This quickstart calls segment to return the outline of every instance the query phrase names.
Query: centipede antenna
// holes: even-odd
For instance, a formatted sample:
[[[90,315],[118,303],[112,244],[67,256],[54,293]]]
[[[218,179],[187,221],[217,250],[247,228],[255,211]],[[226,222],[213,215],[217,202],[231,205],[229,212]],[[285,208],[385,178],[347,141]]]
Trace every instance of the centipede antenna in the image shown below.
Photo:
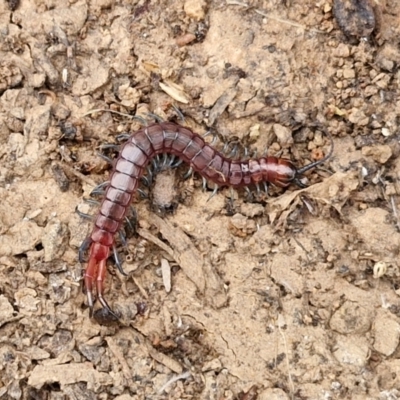
[[[129,275],[127,274],[126,274],[122,267],[122,264],[119,258],[118,252],[115,245],[113,245],[113,254],[115,262],[116,267],[117,265],[118,270],[122,275],[127,276]],[[99,298],[100,300],[100,295]]]
[[[330,144],[330,149],[327,155],[320,160],[310,163],[306,165],[301,168],[297,169],[296,174],[297,176],[303,174],[307,171],[316,167],[320,165],[326,161],[332,156],[334,149],[334,144],[332,135],[326,130],[325,129],[321,129],[325,135],[329,138]],[[295,184],[298,184],[297,180]]]

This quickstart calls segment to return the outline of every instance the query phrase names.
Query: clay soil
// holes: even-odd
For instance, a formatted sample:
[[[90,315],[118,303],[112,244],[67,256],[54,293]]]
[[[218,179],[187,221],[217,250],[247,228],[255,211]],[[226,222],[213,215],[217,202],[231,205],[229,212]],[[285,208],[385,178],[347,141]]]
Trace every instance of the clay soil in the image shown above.
[[[400,127],[400,2],[375,5],[376,27],[362,37],[345,35],[343,21],[337,24],[331,1],[207,1],[147,0],[114,2],[110,0],[23,0],[0,3],[0,399],[213,399],[217,400],[318,399],[396,399],[400,397],[400,288],[399,284],[400,208]],[[92,319],[81,286],[81,268],[76,251],[91,229],[91,222],[75,212],[94,214],[97,207],[85,202],[96,185],[107,180],[111,168],[98,152],[114,157],[116,152],[103,144],[117,142],[117,135],[138,130],[142,124],[133,115],[155,120],[150,112],[163,119],[176,121],[202,134],[210,130],[216,146],[243,149],[291,159],[297,167],[319,159],[330,151],[329,132],[333,138],[334,152],[327,162],[306,174],[308,187],[302,189],[293,184],[285,191],[271,187],[267,195],[250,186],[251,195],[224,187],[210,199],[214,184],[203,185],[198,174],[183,180],[187,166],[160,173],[133,203],[138,215],[135,232],[127,235],[127,247],[116,241],[127,277],[120,274],[110,258],[105,297],[121,318],[118,322],[97,312]]]

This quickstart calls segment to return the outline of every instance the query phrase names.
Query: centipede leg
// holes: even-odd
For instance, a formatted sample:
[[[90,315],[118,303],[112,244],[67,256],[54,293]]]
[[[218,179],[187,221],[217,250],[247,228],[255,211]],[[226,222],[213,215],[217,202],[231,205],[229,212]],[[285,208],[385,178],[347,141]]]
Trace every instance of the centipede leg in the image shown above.
[[[146,186],[149,187],[151,183],[150,182],[150,181],[147,176],[142,176],[141,179],[142,183]]]
[[[207,181],[203,176],[202,179],[202,185],[203,191],[206,191],[207,185]]]
[[[93,315],[94,300],[93,295],[93,282],[98,274],[98,263],[96,259],[93,258],[89,260],[88,265],[84,273],[84,287],[87,298],[88,304],[90,311],[90,317],[94,316]],[[105,259],[104,262],[105,264]]]
[[[125,141],[129,139],[131,135],[126,133],[122,133],[124,134],[120,134],[116,136],[116,139],[119,141]],[[144,119],[143,121],[145,121]]]
[[[163,123],[164,122],[163,117],[162,119],[159,115],[152,113],[148,112],[150,113],[147,113],[147,116],[154,119],[155,121],[159,123]]]
[[[75,211],[78,215],[78,216],[84,219],[93,220],[93,216],[82,212],[78,209],[78,206],[75,207]]]
[[[90,196],[95,195],[96,195],[101,191],[102,191],[109,185],[109,181],[106,181],[98,185],[91,191]]]
[[[180,166],[183,162],[183,160],[182,159],[178,159],[178,160],[171,164],[170,167],[172,168],[176,168]]]
[[[188,171],[183,175],[183,179],[185,180],[192,176],[193,172],[193,168],[191,166]]]
[[[138,187],[137,191],[143,200],[144,199],[145,199],[149,197],[148,193],[146,193],[143,189],[139,188]]]
[[[84,203],[85,202],[92,205],[99,206],[100,204],[100,202],[96,200],[92,199],[84,199]]]
[[[236,158],[238,151],[238,145],[236,144],[235,143],[231,151],[228,156],[230,158]]]
[[[78,251],[78,258],[80,263],[84,263],[84,255],[87,251],[92,241],[90,237],[87,237],[82,243]]]
[[[217,193],[219,189],[219,188],[216,184],[212,193],[207,200],[207,202],[211,200]]]
[[[251,190],[246,186],[244,189],[245,189],[247,201],[252,201],[254,200],[254,196]]]
[[[96,284],[97,296],[100,303],[107,311],[117,319],[119,319],[119,318],[114,312],[108,304],[104,297],[103,298],[104,287],[104,283],[107,269],[106,266],[106,260],[100,260],[97,273]]]
[[[127,243],[125,234],[120,230],[119,229],[118,234],[120,238],[120,242],[121,240],[122,244],[125,248],[127,247]]]
[[[121,146],[117,144],[111,143],[105,143],[100,146],[100,149],[103,150],[111,149],[117,152],[119,152]],[[128,134],[128,137],[126,139],[130,136]]]
[[[98,156],[104,160],[110,165],[113,166],[114,162],[114,160],[105,155],[101,153],[97,153]]]
[[[131,232],[134,233],[135,231],[134,225],[136,225],[136,219],[137,221],[136,217],[131,218],[125,217],[125,220],[126,224]],[[134,221],[134,223],[132,223],[132,218]]]
[[[151,185],[153,181],[154,177],[153,170],[148,166],[146,167],[148,182],[149,180],[149,185]]]
[[[129,275],[127,274],[126,274],[122,267],[122,263],[120,259],[119,258],[118,252],[115,245],[113,245],[113,254],[115,262],[115,266],[116,265],[118,270],[122,275],[127,276]]]
[[[172,106],[174,109],[179,119],[183,122],[185,122],[185,118],[182,112],[178,107],[173,104]]]

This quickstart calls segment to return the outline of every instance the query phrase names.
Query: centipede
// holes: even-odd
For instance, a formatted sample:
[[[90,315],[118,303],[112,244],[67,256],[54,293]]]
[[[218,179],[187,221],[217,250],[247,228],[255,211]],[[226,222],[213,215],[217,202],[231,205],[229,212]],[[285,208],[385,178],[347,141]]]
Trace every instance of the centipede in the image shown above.
[[[116,254],[116,235],[120,230],[129,211],[130,206],[149,163],[159,154],[169,154],[177,157],[208,181],[214,182],[216,188],[226,187],[241,188],[264,183],[286,188],[292,184],[302,188],[305,186],[302,180],[304,173],[320,165],[329,159],[333,152],[333,138],[328,134],[331,143],[330,150],[323,158],[298,168],[289,159],[270,156],[237,160],[229,158],[206,142],[204,138],[187,127],[171,122],[156,122],[132,133],[122,146],[117,157],[113,163],[113,168],[108,181],[90,234],[83,242],[79,250],[79,261],[85,262],[84,255],[87,251],[89,255],[83,275],[83,288],[87,298],[87,303],[92,317],[96,298],[106,312],[118,319],[104,297],[105,284],[107,268],[106,263],[111,254]],[[119,270],[123,273],[121,266],[117,263]]]

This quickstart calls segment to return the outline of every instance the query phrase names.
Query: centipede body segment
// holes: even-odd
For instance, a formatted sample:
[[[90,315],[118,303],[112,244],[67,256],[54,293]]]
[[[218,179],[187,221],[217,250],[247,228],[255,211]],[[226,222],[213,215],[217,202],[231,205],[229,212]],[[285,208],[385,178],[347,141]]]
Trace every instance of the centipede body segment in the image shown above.
[[[97,297],[104,308],[113,313],[103,296],[106,271],[106,261],[115,245],[115,235],[120,229],[127,214],[133,197],[136,193],[141,179],[149,162],[157,155],[161,153],[167,153],[177,156],[203,177],[221,187],[226,186],[237,188],[265,182],[281,187],[286,188],[292,183],[303,186],[299,178],[305,172],[324,162],[330,157],[333,147],[328,155],[322,159],[298,169],[294,165],[290,160],[273,157],[262,157],[257,159],[241,160],[231,160],[209,144],[199,135],[188,128],[171,122],[162,122],[153,124],[132,133],[121,149],[115,162],[105,194],[94,222],[94,226],[91,233],[81,246],[80,252],[88,248],[90,253],[84,276],[84,285],[92,315],[94,300],[94,288],[96,288]]]

